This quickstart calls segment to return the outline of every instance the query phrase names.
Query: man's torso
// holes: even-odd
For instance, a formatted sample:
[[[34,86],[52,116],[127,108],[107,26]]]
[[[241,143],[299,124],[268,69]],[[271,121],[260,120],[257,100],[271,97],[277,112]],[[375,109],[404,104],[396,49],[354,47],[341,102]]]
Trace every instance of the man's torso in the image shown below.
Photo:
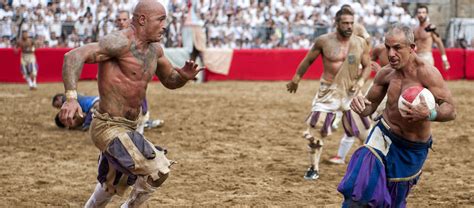
[[[20,48],[22,49],[22,53],[33,53],[34,51],[34,45],[32,40],[28,38],[29,39],[24,40],[23,39],[21,43],[20,44]]]
[[[390,66],[385,66],[390,70],[384,79],[387,89],[387,103],[383,115],[385,119],[390,126],[393,132],[409,140],[416,142],[423,142],[427,141],[431,133],[430,130],[430,122],[428,121],[409,122],[401,116],[398,106],[398,100],[403,90],[416,85],[423,86],[421,77],[419,77],[419,70],[427,70],[427,66],[420,64],[421,60],[415,61],[420,65],[416,66],[417,70],[414,70],[410,73],[405,73],[405,76],[396,70],[391,68]]]
[[[426,32],[425,29],[426,26],[425,25],[421,25],[414,30],[415,39],[415,43],[417,46],[417,53],[427,52],[431,52],[432,50],[432,45],[433,41],[431,32]]]
[[[147,84],[152,78],[156,71],[158,57],[161,56],[160,44],[150,44],[147,50],[143,51],[138,51],[134,37],[128,36],[130,43],[128,48],[120,56],[108,60],[99,64],[99,72],[98,83],[101,100],[99,109],[101,113],[108,113],[112,116],[124,117],[131,120],[137,119],[140,112],[142,102],[146,95]]]
[[[334,33],[333,34],[329,34],[323,37],[324,44],[321,51],[322,55],[324,69],[322,77],[328,81],[332,81],[338,73],[342,66],[344,62],[348,57],[349,64],[360,63],[361,58],[365,42],[359,37],[350,37],[357,40],[351,40],[344,42],[339,41]],[[350,50],[353,51],[357,50],[361,52],[360,54],[351,53]],[[355,47],[357,48],[350,48]]]

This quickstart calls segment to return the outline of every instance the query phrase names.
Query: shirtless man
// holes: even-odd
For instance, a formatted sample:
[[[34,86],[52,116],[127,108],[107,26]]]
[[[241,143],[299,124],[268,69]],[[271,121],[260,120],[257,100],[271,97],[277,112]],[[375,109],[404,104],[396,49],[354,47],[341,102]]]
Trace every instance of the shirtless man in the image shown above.
[[[377,73],[382,69],[380,65],[384,66],[389,63],[388,58],[384,44],[379,44],[372,49],[371,58],[371,69]],[[337,154],[337,155],[328,161],[334,164],[345,164],[345,159],[349,152],[352,146],[355,141],[355,137],[349,137],[345,134],[343,138],[341,139]],[[386,96],[375,112],[369,116],[373,119],[371,120],[377,121],[380,117],[385,107]],[[357,137],[362,144],[368,136],[370,129],[360,129],[359,127],[360,131]],[[376,62],[379,61],[379,63]],[[360,126],[362,125],[357,125]]]
[[[341,8],[336,15],[336,27],[337,31],[323,35],[317,38],[312,48],[307,54],[300,64],[292,80],[287,84],[287,88],[290,93],[296,92],[299,82],[309,67],[321,53],[323,60],[324,69],[320,83],[321,83],[319,90],[313,101],[312,111],[307,120],[308,128],[304,133],[303,137],[309,141],[310,166],[304,177],[305,179],[312,180],[319,178],[319,164],[323,143],[322,139],[331,133],[331,124],[334,119],[335,112],[340,111],[344,112],[343,120],[352,124],[352,116],[350,116],[349,105],[352,97],[356,95],[369,75],[370,71],[370,60],[368,46],[363,38],[352,35],[352,30],[354,22],[354,14],[351,9]],[[345,124],[344,128],[348,134],[354,134],[354,129],[351,125],[347,126]],[[359,69],[361,63],[363,67],[362,77],[360,76]],[[319,117],[323,118],[323,122],[322,126],[318,123]]]
[[[429,64],[434,65],[434,60],[432,54],[432,48],[433,42],[436,43],[441,53],[441,57],[443,62],[444,69],[449,71],[450,65],[447,58],[445,49],[441,39],[436,32],[436,27],[429,22],[428,15],[428,7],[424,5],[419,5],[416,10],[418,21],[419,19],[419,26],[414,30],[415,37],[415,41],[417,49],[417,53],[419,57],[428,62]]]
[[[370,51],[371,44],[370,46],[371,39],[370,41],[370,35],[362,24],[358,24],[357,22],[354,22],[353,27],[353,35],[358,36],[364,39],[368,45],[369,47],[369,51]],[[336,115],[336,117],[332,125],[334,129],[337,129],[342,118],[342,112],[337,112]],[[350,5],[346,4],[340,7],[349,9],[353,12],[355,13]]]
[[[34,52],[35,51],[34,42],[29,36],[28,31],[22,31],[21,34],[21,38],[18,39],[17,46],[19,49],[20,47],[22,52],[21,57],[21,71],[23,75],[29,86],[30,90],[35,90],[37,89],[37,85],[36,78],[37,78],[38,66],[36,62],[36,58]]]
[[[105,36],[97,43],[92,43],[75,49],[65,54],[63,69],[63,77],[66,93],[66,100],[61,109],[60,118],[66,121],[65,126],[70,126],[75,116],[81,116],[82,111],[77,100],[77,83],[84,63],[99,63],[98,83],[99,93],[101,100],[98,108],[94,113],[94,118],[90,127],[90,132],[93,143],[101,152],[99,163],[98,183],[93,194],[84,207],[105,207],[114,194],[123,195],[129,186],[134,185],[129,197],[122,207],[137,207],[144,203],[151,195],[168,177],[170,162],[165,156],[162,148],[156,148],[139,133],[135,131],[140,117],[142,102],[146,94],[147,85],[156,74],[164,86],[170,89],[174,89],[182,87],[200,71],[194,61],[187,61],[183,68],[179,69],[173,67],[163,54],[163,50],[159,43],[163,37],[166,26],[166,15],[164,6],[156,0],[141,0],[135,7],[131,24],[127,29],[115,32]]]
[[[356,136],[360,140],[364,140],[368,134],[369,128],[366,128],[366,126],[370,126],[370,122],[368,118],[355,118],[356,123],[355,123],[359,131],[354,135],[349,136],[346,132],[340,140],[340,144],[336,156],[332,157],[328,161],[333,164],[345,164],[345,158],[355,140]],[[355,22],[353,26],[353,35],[361,37],[365,40],[368,46],[370,52],[371,44],[370,46],[371,40],[370,35],[362,24],[359,24]],[[332,124],[332,129],[337,129],[341,120],[344,112],[338,111],[334,120]],[[351,6],[345,3],[341,8],[348,8],[354,12]]]
[[[138,125],[137,130],[139,133],[143,134],[145,128],[150,128],[160,127],[164,125],[164,121],[159,119],[150,119],[150,114],[148,102],[146,98],[146,96],[142,104],[142,114],[141,121]],[[122,30],[127,28],[130,24],[130,17],[129,12],[124,10],[121,10],[117,13],[115,21],[116,25],[116,30]]]
[[[364,146],[359,148],[353,155],[348,166],[347,172],[338,187],[338,191],[342,193],[344,197],[343,207],[406,207],[406,198],[412,186],[416,184],[419,179],[422,167],[432,143],[431,134],[431,122],[435,121],[442,122],[454,120],[456,116],[452,95],[438,70],[417,56],[415,52],[415,44],[413,31],[409,26],[395,25],[386,33],[385,44],[390,64],[382,68],[375,78],[373,85],[366,96],[358,96],[353,99],[351,107],[355,112],[363,116],[368,116],[374,112],[384,97],[388,96],[383,116],[372,130],[366,141]],[[420,105],[414,106],[408,103],[404,103],[407,107],[406,116],[402,116],[398,107],[398,100],[400,95],[406,88],[419,85],[431,91],[435,98],[438,107],[430,111],[423,97]]]

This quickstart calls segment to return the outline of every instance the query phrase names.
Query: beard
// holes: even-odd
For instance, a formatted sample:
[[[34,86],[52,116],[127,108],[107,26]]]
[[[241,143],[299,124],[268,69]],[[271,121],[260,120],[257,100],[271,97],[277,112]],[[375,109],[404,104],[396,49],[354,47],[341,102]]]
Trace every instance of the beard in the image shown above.
[[[421,22],[419,23],[424,23],[427,19],[427,17],[418,17],[418,20]]]
[[[350,37],[352,34],[352,30],[348,29],[349,30],[343,30],[339,28],[337,30],[339,34],[343,36],[344,37]]]

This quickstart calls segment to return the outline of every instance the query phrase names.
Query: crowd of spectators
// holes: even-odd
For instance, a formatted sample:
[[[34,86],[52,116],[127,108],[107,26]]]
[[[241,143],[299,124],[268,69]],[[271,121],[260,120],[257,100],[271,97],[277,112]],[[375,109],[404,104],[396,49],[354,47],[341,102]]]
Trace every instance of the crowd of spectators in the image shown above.
[[[182,47],[181,28],[190,6],[195,6],[202,21],[203,26],[206,30],[208,47],[227,48],[280,48],[303,49],[310,47],[315,37],[334,30],[334,16],[342,4],[350,4],[356,13],[355,21],[364,25],[372,36],[373,45],[381,42],[384,31],[388,25],[394,22],[401,22],[412,25],[418,24],[407,10],[389,0],[164,0],[168,10],[168,34],[163,43],[166,47]],[[0,47],[15,47],[15,40],[19,30],[28,31],[30,36],[34,39],[36,48],[47,47],[77,47],[93,41],[111,32],[116,28],[114,23],[117,12],[124,10],[131,12],[137,0],[0,0]]]

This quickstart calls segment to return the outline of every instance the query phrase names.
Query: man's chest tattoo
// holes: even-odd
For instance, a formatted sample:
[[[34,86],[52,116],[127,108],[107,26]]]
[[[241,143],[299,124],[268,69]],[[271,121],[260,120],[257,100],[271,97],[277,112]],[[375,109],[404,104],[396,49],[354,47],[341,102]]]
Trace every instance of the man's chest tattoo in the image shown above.
[[[136,46],[135,42],[132,42],[130,49],[131,52],[134,57],[139,60],[143,63],[143,70],[144,72],[148,70],[149,66],[151,66],[156,56],[156,48],[152,45],[149,46],[149,48],[146,53],[143,53],[139,52]]]

